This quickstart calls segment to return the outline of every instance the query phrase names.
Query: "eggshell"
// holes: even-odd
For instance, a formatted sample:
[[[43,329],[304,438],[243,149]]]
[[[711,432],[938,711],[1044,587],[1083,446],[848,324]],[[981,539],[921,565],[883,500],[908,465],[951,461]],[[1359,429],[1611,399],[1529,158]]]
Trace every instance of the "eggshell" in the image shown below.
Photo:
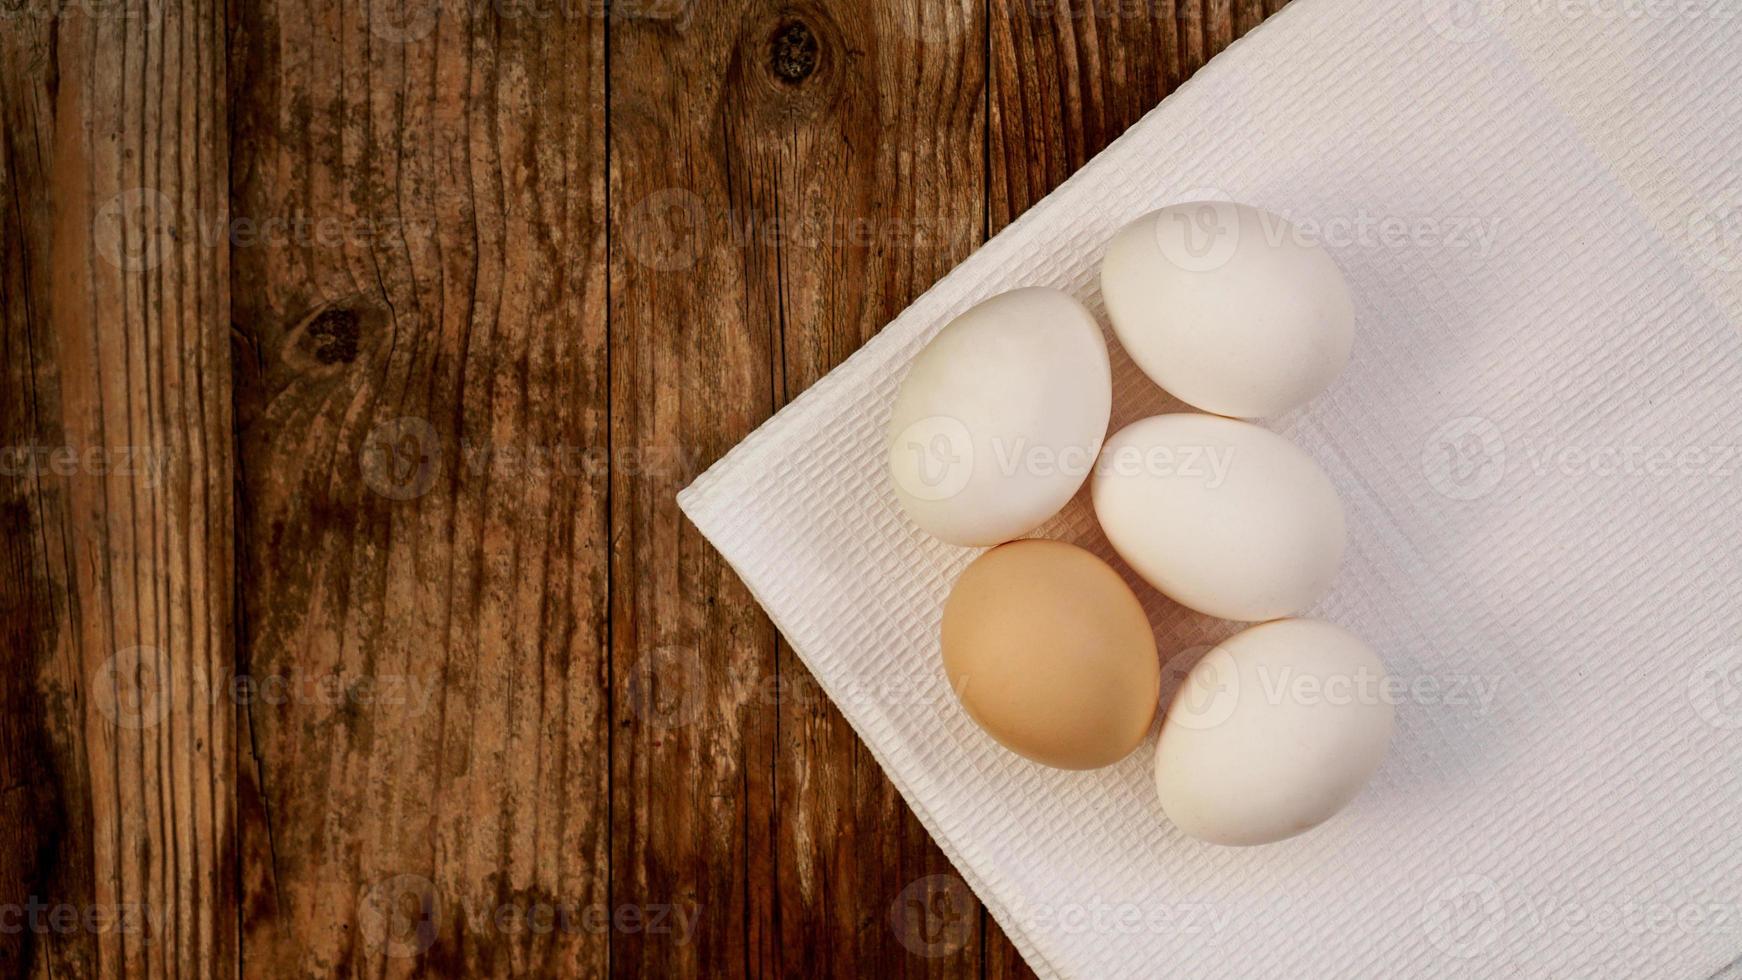
[[[1284,438],[1248,422],[1202,414],[1186,413],[1155,416],[1130,424],[1107,441],[1092,485],[1092,505],[1113,548],[1147,581],[1179,603],[1212,616],[1243,621],[1260,621],[1299,613],[1320,599],[1331,586],[1346,543],[1343,509],[1333,485],[1310,456]]]
[[[1353,303],[1345,281],[1332,256],[1283,218],[1246,205],[1212,201],[1174,205],[1146,215],[1123,228],[1109,244],[1101,269],[1102,292],[1116,337],[1142,370],[1161,387],[1191,406],[1230,417],[1276,416],[1323,392],[1347,363],[1353,338]]]
[[[1258,625],[1233,636],[1212,650],[1187,676],[1164,717],[1155,757],[1155,781],[1162,808],[1184,834],[1220,845],[1250,845],[1274,842],[1308,831],[1330,818],[1356,797],[1380,765],[1393,730],[1395,709],[1382,662],[1364,642],[1342,628],[1315,619],[1288,619]]]
[[[1147,734],[1158,705],[1160,672],[1153,634],[1139,601],[1116,571],[1091,553],[1064,542],[1025,539],[991,549],[968,566],[956,582],[942,612],[942,660],[950,685],[971,718],[1001,744],[1034,761],[1064,769],[1091,769],[1114,763],[1131,752]]]
[[[1108,354],[1100,328],[1087,309],[1066,293],[1046,288],[1022,288],[994,296],[953,319],[914,359],[894,404],[889,430],[888,462],[895,493],[904,511],[918,527],[945,541],[964,546],[992,545],[1023,536],[1057,513],[1087,480],[1106,433],[1112,401]]]

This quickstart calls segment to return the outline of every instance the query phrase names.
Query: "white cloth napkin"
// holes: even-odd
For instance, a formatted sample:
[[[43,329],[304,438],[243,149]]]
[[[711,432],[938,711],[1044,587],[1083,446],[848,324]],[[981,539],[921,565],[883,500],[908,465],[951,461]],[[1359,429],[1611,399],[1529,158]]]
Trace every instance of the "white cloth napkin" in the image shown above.
[[[1709,977],[1742,954],[1742,293],[1742,6],[1720,0],[1303,0],[1233,46],[1082,170],[919,299],[863,349],[737,447],[680,496],[681,507],[733,565],[1030,964],[1043,977]],[[1098,773],[1053,772],[1005,753],[970,723],[949,694],[938,662],[937,627],[948,585],[975,553],[930,540],[902,518],[883,469],[884,425],[908,360],[950,317],[998,290],[1034,284],[1067,288],[1102,314],[1095,274],[1103,245],[1121,224],[1160,204],[1209,196],[1245,201],[1286,216],[1330,247],[1358,304],[1354,359],[1329,393],[1270,425],[1316,456],[1343,494],[1352,540],[1334,592],[1314,612],[1366,637],[1408,687],[1388,760],[1359,800],[1323,828],[1276,846],[1226,850],[1182,837],[1156,804],[1148,748]],[[1141,588],[1165,658],[1233,631]],[[1174,407],[1115,347],[1115,425]],[[1042,532],[1109,553],[1082,495]]]

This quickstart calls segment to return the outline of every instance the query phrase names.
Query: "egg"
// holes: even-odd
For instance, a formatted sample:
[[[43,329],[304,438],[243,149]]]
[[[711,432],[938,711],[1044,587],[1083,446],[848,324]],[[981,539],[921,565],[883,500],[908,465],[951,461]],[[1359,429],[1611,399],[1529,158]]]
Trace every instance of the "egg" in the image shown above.
[[[1383,663],[1365,643],[1341,627],[1315,619],[1286,619],[1247,628],[1216,647],[1188,673],[1165,714],[1155,753],[1154,780],[1164,813],[1186,835],[1220,845],[1255,845],[1283,840],[1321,825],[1356,797],[1382,763],[1393,730],[1395,710]]]
[[[1332,257],[1285,219],[1246,205],[1209,201],[1170,206],[1137,219],[1117,233],[1104,254],[1100,283],[1109,319],[1119,342],[1153,382],[1189,405],[1213,413],[1243,418],[1277,415],[1310,400],[1328,386],[1348,361],[1353,337],[1353,304],[1347,284]]]
[[[1108,352],[1098,323],[1078,301],[1059,290],[1035,287],[1012,290],[989,298],[950,321],[914,359],[895,400],[889,427],[888,466],[898,503],[917,527],[949,543],[966,546],[990,546],[1025,535],[1058,512],[1087,480],[1105,436],[1111,410],[1111,380]]]
[[[1062,769],[1090,769],[1108,765],[1128,755],[1146,737],[1159,703],[1160,669],[1150,625],[1139,601],[1117,572],[1092,553],[1068,543],[1046,540],[1022,540],[991,549],[972,562],[957,579],[943,609],[941,632],[942,661],[948,681],[967,714],[996,741],[1028,759]]]
[[[1203,414],[1186,413],[1155,416],[1132,423],[1106,441],[1090,493],[1098,521],[1115,550],[1142,578],[1182,605],[1209,615],[1241,621],[1260,621],[1295,614],[1312,605],[1329,590],[1346,544],[1343,508],[1333,485],[1310,456],[1281,436],[1248,422]]]

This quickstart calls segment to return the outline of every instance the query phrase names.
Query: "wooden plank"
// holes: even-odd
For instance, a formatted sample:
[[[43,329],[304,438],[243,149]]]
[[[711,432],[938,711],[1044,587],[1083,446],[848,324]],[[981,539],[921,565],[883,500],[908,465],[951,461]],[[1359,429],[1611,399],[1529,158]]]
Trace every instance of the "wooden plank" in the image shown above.
[[[679,514],[674,497],[704,462],[714,460],[770,414],[777,391],[778,328],[769,298],[777,287],[774,267],[750,267],[736,216],[768,207],[741,155],[732,105],[764,94],[770,24],[752,17],[751,0],[722,0],[707,4],[649,3],[613,20],[611,35],[611,443],[620,464],[612,472],[612,906],[673,906],[693,918],[693,930],[681,935],[623,931],[612,935],[612,973],[617,976],[755,976],[773,973],[778,956],[770,882],[777,804],[773,797],[774,716],[764,701],[774,659],[774,631],[727,565]]]
[[[245,969],[253,975],[600,975],[608,968],[607,559],[603,109],[605,23],[594,5],[438,4],[281,0],[233,5],[235,212],[250,224],[236,247],[233,288],[241,349],[237,391],[242,487],[242,657],[260,692],[246,707],[251,749],[244,806]]]
[[[990,49],[989,174],[991,231],[999,231],[1097,154],[1228,44],[1282,6],[1281,0],[1173,0],[1134,3],[1129,0],[990,0]],[[1000,934],[993,934],[986,947],[987,976],[1030,975],[1017,950]]]
[[[843,358],[978,243],[983,229],[984,12],[970,5],[740,2],[690,7],[686,21],[634,18],[615,25],[612,43],[614,442],[640,453],[685,446],[696,463],[710,462]],[[677,946],[649,936],[614,936],[614,966],[621,975],[978,975],[978,928],[940,949],[898,929],[889,916],[908,886],[949,868],[905,805],[731,573],[677,513],[672,496],[694,472],[648,470],[614,481],[616,704],[630,707],[616,725],[614,903],[695,901],[702,922],[692,946]],[[976,928],[979,909],[964,892],[956,913]]]
[[[1180,0],[1134,3],[1128,0],[992,0],[991,31],[992,69],[990,143],[993,231],[999,230],[1079,168],[1229,43],[1283,5],[1277,0]]]
[[[15,7],[0,17],[0,371],[0,632],[9,661],[0,686],[0,896],[7,927],[0,936],[0,969],[10,976],[235,975],[239,964],[235,907],[233,707],[220,691],[232,665],[232,478],[228,343],[225,85],[222,4],[193,0],[180,4]]]
[[[816,69],[770,90],[770,98],[742,103],[740,155],[754,182],[752,195],[781,217],[779,234],[750,244],[747,264],[778,270],[769,310],[781,326],[780,401],[795,397],[851,353],[979,245],[985,229],[985,11],[982,4],[923,0],[866,5],[848,0],[802,8],[792,15],[783,38],[815,39]],[[980,907],[839,712],[783,642],[774,667],[781,693],[776,721],[776,890],[782,975],[979,976],[983,925]],[[804,114],[777,111],[806,99],[824,107]]]

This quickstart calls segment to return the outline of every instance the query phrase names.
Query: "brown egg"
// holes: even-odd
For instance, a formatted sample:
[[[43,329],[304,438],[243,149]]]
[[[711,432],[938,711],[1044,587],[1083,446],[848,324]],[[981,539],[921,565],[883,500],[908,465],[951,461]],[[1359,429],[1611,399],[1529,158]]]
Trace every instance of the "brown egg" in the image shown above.
[[[1158,707],[1160,670],[1153,633],[1139,601],[1118,574],[1102,560],[1075,545],[1049,540],[1022,540],[995,547],[970,564],[957,581],[945,605],[942,623],[942,657],[949,683],[969,715],[998,742],[1029,759],[1063,769],[1090,769],[1108,765],[1128,755],[1143,740]]]

